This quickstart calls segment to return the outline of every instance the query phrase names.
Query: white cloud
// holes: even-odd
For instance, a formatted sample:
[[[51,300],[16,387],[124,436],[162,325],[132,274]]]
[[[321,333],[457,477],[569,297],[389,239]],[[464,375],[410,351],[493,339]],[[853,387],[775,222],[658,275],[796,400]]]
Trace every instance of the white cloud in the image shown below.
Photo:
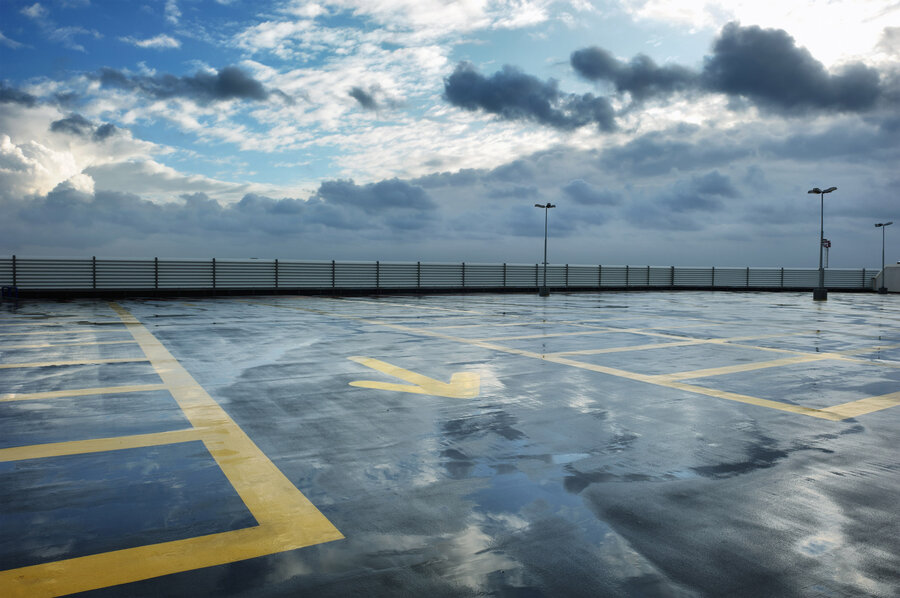
[[[47,9],[43,7],[40,3],[33,3],[35,4],[22,8],[20,12],[30,18],[37,20],[46,17],[48,13]]]
[[[684,24],[692,29],[719,29],[727,22],[737,20],[744,26],[756,25],[767,28],[785,29],[803,46],[810,50],[814,57],[829,66],[856,59],[869,53],[877,43],[884,28],[900,25],[900,4],[888,4],[882,0],[832,0],[828,2],[810,2],[806,0],[659,0],[619,0],[623,9],[637,19],[657,21],[672,25]]]
[[[173,24],[178,24],[182,14],[179,8],[176,0],[166,0],[164,11],[165,16],[166,20]]]
[[[1,31],[0,33],[0,44],[10,48],[15,49],[23,47],[23,44],[5,36]]]
[[[160,35],[145,39],[140,39],[129,36],[119,38],[121,41],[143,48],[165,49],[166,48],[178,48],[182,45],[180,41],[165,34],[158,34]]]

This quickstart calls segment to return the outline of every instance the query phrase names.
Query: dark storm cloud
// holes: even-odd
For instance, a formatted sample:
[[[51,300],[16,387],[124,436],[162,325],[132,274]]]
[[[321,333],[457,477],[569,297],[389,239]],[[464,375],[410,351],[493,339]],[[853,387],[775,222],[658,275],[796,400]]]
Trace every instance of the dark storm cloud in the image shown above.
[[[598,47],[590,47],[573,52],[569,61],[579,75],[592,81],[605,80],[611,82],[618,92],[629,92],[634,100],[640,100],[659,95],[669,95],[674,92],[686,90],[696,86],[698,77],[696,73],[684,67],[675,65],[659,67],[649,56],[639,54],[627,63],[618,60],[605,50]]]
[[[698,139],[692,138],[695,128],[684,126],[665,132],[654,132],[646,134],[622,145],[605,150],[601,156],[600,163],[612,170],[645,176],[663,175],[673,171],[689,171],[698,168],[706,168],[728,163],[752,154],[752,147],[719,137]]]
[[[316,194],[316,198],[340,207],[352,207],[371,214],[391,210],[431,211],[438,207],[423,188],[398,179],[393,179],[359,186],[350,180],[339,180],[322,182]]]
[[[200,104],[236,99],[262,101],[267,99],[270,94],[262,84],[235,66],[228,66],[215,73],[199,72],[194,75],[179,77],[169,74],[151,76],[127,74],[110,68],[103,68],[97,77],[103,86],[137,91],[154,98],[165,99],[180,97],[190,99]]]
[[[573,200],[578,204],[589,206],[603,205],[610,206],[619,204],[622,198],[617,194],[607,190],[599,189],[581,179],[575,179],[563,186],[562,189],[566,196]]]
[[[733,22],[725,26],[714,44],[712,56],[706,59],[702,75],[704,84],[708,89],[728,94],[745,96],[764,106],[789,111],[816,109],[844,111],[864,111],[873,107],[881,94],[879,72],[858,62],[849,65],[833,76],[804,48],[798,47],[792,37],[783,30],[761,28],[756,26],[743,27]]]
[[[459,63],[451,75],[444,80],[445,98],[454,105],[470,111],[482,110],[508,120],[521,120],[532,121],[561,130],[572,130],[592,123],[604,131],[615,130],[614,111],[607,99],[589,94],[579,95],[560,92],[554,80],[542,81],[511,66],[506,66],[489,77],[482,76],[470,63]]]
[[[367,110],[376,110],[378,107],[377,101],[375,100],[374,96],[364,90],[360,87],[354,87],[347,93],[356,100],[360,105],[362,107]]]
[[[638,55],[627,63],[619,60],[602,48],[592,47],[576,50],[570,57],[570,64],[579,75],[592,81],[606,81],[614,85],[617,92],[628,92],[634,100],[668,96],[676,92],[693,91],[725,94],[734,98],[745,98],[760,107],[783,113],[800,113],[811,110],[846,112],[864,112],[872,109],[882,100],[888,99],[889,90],[878,71],[859,62],[849,64],[833,75],[804,48],[798,46],[788,33],[780,29],[764,29],[757,26],[743,27],[736,23],[728,23],[714,42],[711,55],[706,57],[701,72],[677,65],[658,66],[646,55]]]
[[[5,103],[13,103],[22,105],[28,107],[34,107],[37,103],[37,98],[32,95],[15,88],[7,86],[4,82],[0,81],[0,104]]]
[[[84,137],[92,137],[94,141],[102,142],[116,134],[119,130],[115,125],[108,123],[99,126],[95,126],[91,121],[79,114],[73,113],[63,119],[51,122],[50,129],[53,132],[74,135]]]

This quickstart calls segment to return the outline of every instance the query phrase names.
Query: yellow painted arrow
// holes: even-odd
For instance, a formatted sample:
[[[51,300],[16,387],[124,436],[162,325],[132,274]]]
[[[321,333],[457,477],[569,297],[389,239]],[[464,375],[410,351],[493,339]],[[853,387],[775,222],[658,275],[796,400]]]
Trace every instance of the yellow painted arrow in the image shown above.
[[[357,356],[352,356],[348,359],[378,371],[401,379],[412,384],[400,384],[366,380],[350,382],[351,386],[448,397],[452,398],[469,399],[478,396],[480,388],[480,376],[473,372],[459,372],[452,375],[448,384],[376,359]]]

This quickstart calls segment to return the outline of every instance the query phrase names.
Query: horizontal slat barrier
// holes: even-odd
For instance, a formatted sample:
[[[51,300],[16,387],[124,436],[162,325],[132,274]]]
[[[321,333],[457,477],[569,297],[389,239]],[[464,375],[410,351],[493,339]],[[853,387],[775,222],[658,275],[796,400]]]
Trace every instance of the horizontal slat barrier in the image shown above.
[[[818,268],[758,268],[548,264],[522,264],[386,262],[311,262],[246,259],[223,259],[197,260],[175,259],[20,258],[13,256],[0,259],[0,284],[26,291],[189,291],[246,290],[276,291],[282,289],[326,291],[330,290],[477,289],[537,289],[545,284],[552,289],[657,288],[770,289],[811,289],[818,286]],[[870,290],[878,269],[825,269],[825,288],[838,290]]]

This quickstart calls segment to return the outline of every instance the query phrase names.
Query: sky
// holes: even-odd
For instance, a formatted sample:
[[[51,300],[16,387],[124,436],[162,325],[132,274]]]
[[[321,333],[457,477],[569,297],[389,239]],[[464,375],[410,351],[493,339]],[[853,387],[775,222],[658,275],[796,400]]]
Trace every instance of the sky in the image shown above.
[[[875,222],[898,221],[885,231],[888,264],[900,259],[900,6],[895,0],[607,0],[136,0],[0,0],[0,254],[21,256],[189,257],[536,263],[542,260],[545,211],[533,206],[548,203],[550,263],[655,265],[818,267],[820,198],[808,190],[837,186],[823,201],[830,267],[880,267],[882,235]]]

